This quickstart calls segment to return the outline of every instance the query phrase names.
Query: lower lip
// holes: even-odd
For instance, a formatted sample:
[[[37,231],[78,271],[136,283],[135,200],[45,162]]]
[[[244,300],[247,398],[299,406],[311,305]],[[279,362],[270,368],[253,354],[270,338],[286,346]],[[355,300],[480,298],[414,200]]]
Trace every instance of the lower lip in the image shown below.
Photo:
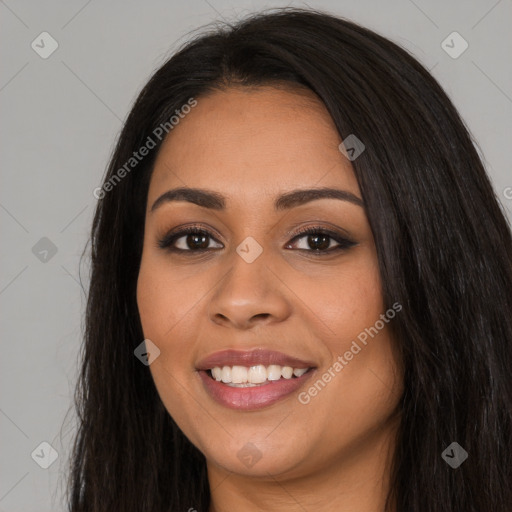
[[[232,387],[225,384],[210,377],[207,371],[201,370],[199,374],[208,393],[215,401],[228,408],[247,411],[259,409],[270,405],[290,395],[298,390],[310,377],[314,370],[312,369],[301,376],[296,378],[286,379],[282,378],[277,381],[271,381],[267,384],[246,388]]]

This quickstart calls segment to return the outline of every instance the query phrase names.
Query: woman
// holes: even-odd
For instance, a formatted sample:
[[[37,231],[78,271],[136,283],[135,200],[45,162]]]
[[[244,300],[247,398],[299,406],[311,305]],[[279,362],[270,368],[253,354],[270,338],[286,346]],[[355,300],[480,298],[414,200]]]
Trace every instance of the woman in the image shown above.
[[[188,43],[156,72],[139,96],[125,124],[102,187],[94,191],[99,200],[92,230],[92,271],[87,312],[83,366],[76,397],[80,421],[70,479],[70,511],[177,511],[284,510],[363,511],[510,511],[512,502],[512,391],[509,371],[512,359],[512,244],[510,231],[469,134],[449,99],[428,72],[404,50],[369,30],[321,12],[287,9],[252,16],[232,27],[205,34]]]

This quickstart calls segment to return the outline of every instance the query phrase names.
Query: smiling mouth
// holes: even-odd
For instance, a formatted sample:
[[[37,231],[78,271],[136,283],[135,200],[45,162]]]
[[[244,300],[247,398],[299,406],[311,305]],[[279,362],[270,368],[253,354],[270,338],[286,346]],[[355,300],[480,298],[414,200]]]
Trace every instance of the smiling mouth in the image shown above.
[[[302,359],[283,353],[258,347],[246,350],[229,349],[213,353],[196,363],[196,371],[208,396],[222,406],[241,411],[251,411],[267,407],[292,395],[305,385],[316,371],[317,365],[310,360]]]
[[[290,366],[272,365],[267,366],[263,365],[245,366],[235,365],[233,366],[217,366],[207,371],[207,373],[212,379],[232,387],[242,388],[262,386],[274,383],[283,379],[287,380],[299,378],[313,368],[309,367],[303,368],[294,368]]]

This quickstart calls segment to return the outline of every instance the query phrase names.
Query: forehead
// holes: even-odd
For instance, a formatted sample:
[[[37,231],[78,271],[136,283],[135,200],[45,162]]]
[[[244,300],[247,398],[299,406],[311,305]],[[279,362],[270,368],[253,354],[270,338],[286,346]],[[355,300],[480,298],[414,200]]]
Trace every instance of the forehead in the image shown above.
[[[341,139],[325,106],[312,91],[283,89],[271,87],[236,87],[197,98],[197,104],[174,128],[164,142],[157,158],[149,190],[149,202],[168,188],[188,186],[216,190],[242,204],[276,195],[281,191],[302,187],[340,186],[356,195],[359,190],[350,163],[338,149]]]

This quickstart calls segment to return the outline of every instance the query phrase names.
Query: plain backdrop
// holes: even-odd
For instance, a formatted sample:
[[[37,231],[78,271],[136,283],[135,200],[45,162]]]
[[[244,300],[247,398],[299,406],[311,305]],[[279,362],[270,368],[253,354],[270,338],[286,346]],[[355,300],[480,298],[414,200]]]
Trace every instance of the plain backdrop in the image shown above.
[[[512,176],[510,169],[510,135],[512,128],[511,0],[462,0],[447,2],[439,0],[355,0],[295,2],[234,0],[140,1],[100,0],[34,1],[0,0],[0,106],[1,174],[0,217],[2,230],[0,292],[2,319],[0,422],[2,453],[0,464],[0,512],[65,511],[62,495],[71,440],[75,430],[72,412],[63,422],[71,404],[77,373],[85,301],[79,278],[79,260],[87,240],[96,201],[92,191],[99,186],[117,135],[136,96],[153,71],[197,28],[217,20],[233,21],[246,14],[266,8],[289,5],[324,9],[365,25],[409,50],[430,70],[454,102],[479,146],[498,196],[512,219]],[[59,455],[47,470],[40,466],[51,461],[52,453]]]

